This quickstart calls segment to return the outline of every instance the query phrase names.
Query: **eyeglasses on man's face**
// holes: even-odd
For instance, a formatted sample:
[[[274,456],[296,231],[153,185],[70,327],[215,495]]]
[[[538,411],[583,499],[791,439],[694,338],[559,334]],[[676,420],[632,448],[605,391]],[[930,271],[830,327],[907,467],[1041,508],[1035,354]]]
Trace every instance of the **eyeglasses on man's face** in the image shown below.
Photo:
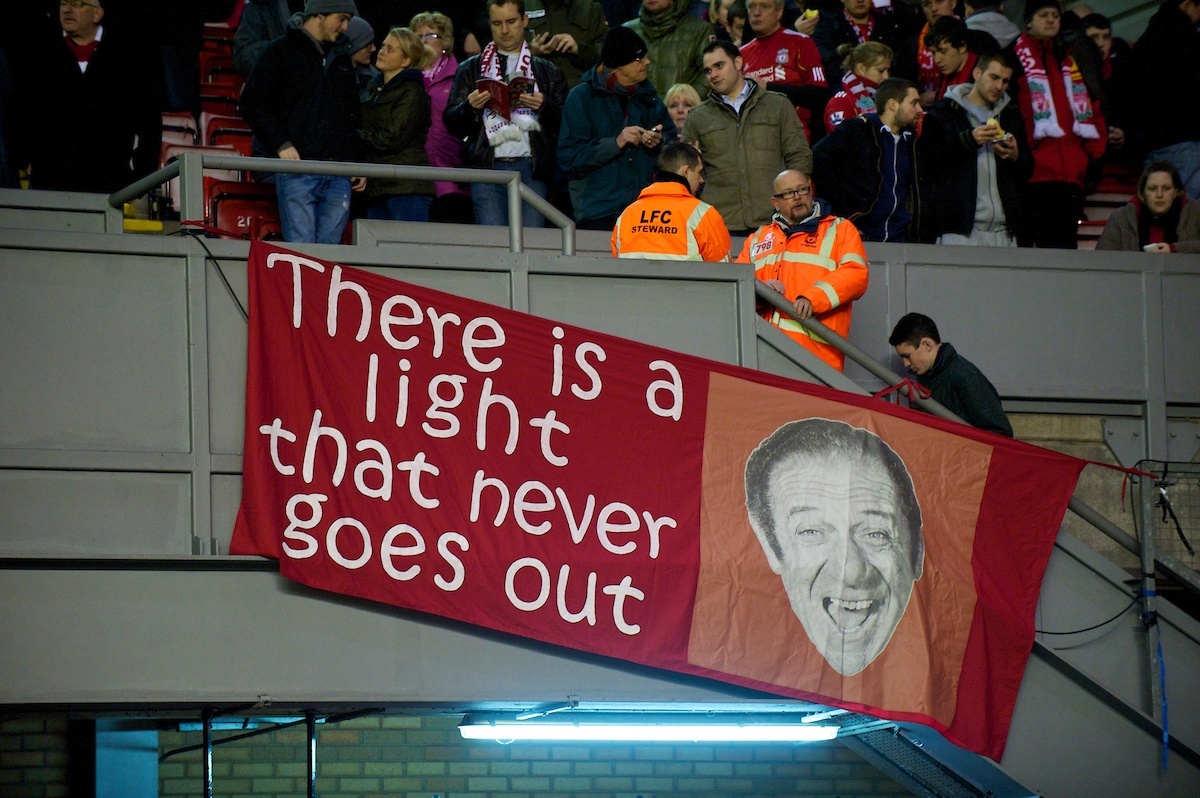
[[[811,186],[805,186],[791,189],[771,195],[776,199],[783,200],[791,200],[798,197],[806,197],[810,195],[812,191]]]
[[[99,4],[97,3],[84,2],[84,0],[59,0],[59,7],[68,6],[74,10],[78,10],[86,7],[95,8],[99,8]]]

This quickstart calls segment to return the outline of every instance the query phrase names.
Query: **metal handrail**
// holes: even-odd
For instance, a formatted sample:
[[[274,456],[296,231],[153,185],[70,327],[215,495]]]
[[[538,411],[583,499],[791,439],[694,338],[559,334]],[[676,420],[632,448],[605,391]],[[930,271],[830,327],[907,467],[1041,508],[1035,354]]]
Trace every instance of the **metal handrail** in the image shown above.
[[[477,169],[375,164],[335,161],[284,160],[276,158],[217,155],[200,152],[184,152],[176,159],[155,172],[110,195],[109,204],[116,209],[179,176],[181,184],[181,219],[200,218],[203,199],[202,172],[206,169],[217,169],[296,174],[333,175],[374,179],[402,179],[507,185],[508,194],[510,252],[523,253],[522,202],[530,204],[561,230],[563,255],[575,255],[575,222],[521,182],[518,173]]]
[[[800,319],[796,315],[793,305],[777,291],[761,281],[756,281],[756,294],[759,299],[796,321],[807,331],[832,345],[864,369],[890,386],[901,386],[906,380],[877,361],[863,350],[815,318]],[[1069,501],[1068,508],[1077,516],[1135,555],[1141,556],[1140,542],[1074,495]],[[1171,556],[1155,552],[1154,564],[1182,586],[1200,594],[1200,577],[1185,564]],[[913,404],[935,416],[965,424],[966,422],[932,398],[923,398],[915,394],[905,384],[901,389]]]

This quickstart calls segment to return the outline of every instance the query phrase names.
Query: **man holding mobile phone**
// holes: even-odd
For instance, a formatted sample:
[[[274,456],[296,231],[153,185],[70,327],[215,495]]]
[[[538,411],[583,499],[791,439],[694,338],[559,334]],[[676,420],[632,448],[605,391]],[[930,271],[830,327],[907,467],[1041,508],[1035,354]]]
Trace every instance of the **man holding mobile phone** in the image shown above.
[[[924,118],[917,144],[918,179],[922,187],[923,197],[920,240],[946,244],[1013,247],[1024,220],[1018,193],[1032,172],[1032,158],[1025,141],[1025,124],[1019,111],[1006,92],[1014,71],[1006,56],[1000,52],[981,55],[972,73],[974,82],[949,87],[944,98],[936,101]]]

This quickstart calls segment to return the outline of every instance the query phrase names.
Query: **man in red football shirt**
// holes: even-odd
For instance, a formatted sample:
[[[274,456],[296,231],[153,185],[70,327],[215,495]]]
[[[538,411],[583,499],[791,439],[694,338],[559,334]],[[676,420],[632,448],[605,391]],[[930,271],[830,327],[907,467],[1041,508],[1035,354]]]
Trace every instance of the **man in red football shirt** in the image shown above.
[[[755,37],[740,48],[745,77],[753,79],[765,88],[783,93],[793,102],[808,139],[812,140],[813,107],[817,109],[816,119],[820,119],[820,113],[830,96],[820,54],[814,41],[808,36],[782,26],[784,0],[747,0],[748,23]]]

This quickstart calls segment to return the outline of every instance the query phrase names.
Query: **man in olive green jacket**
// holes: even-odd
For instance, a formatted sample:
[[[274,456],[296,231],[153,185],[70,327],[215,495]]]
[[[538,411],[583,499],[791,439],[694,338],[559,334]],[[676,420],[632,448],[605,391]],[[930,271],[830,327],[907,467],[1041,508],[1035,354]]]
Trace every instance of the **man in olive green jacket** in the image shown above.
[[[714,32],[711,24],[689,14],[691,0],[643,0],[638,17],[623,24],[637,33],[647,44],[649,61],[648,78],[660,97],[665,97],[667,90],[676,83],[691,84],[702,97],[707,88],[704,78],[702,59],[703,49],[713,40]]]
[[[807,176],[812,175],[813,161],[809,144],[791,103],[784,95],[765,90],[752,79],[746,79],[742,73],[743,62],[736,47],[728,42],[717,41],[706,46],[703,57],[704,69],[712,88],[707,99],[689,113],[684,124],[682,139],[697,146],[704,157],[706,177],[703,199],[718,209],[733,235],[746,235],[770,221],[773,213],[769,189],[776,175],[785,170],[796,170]]]

